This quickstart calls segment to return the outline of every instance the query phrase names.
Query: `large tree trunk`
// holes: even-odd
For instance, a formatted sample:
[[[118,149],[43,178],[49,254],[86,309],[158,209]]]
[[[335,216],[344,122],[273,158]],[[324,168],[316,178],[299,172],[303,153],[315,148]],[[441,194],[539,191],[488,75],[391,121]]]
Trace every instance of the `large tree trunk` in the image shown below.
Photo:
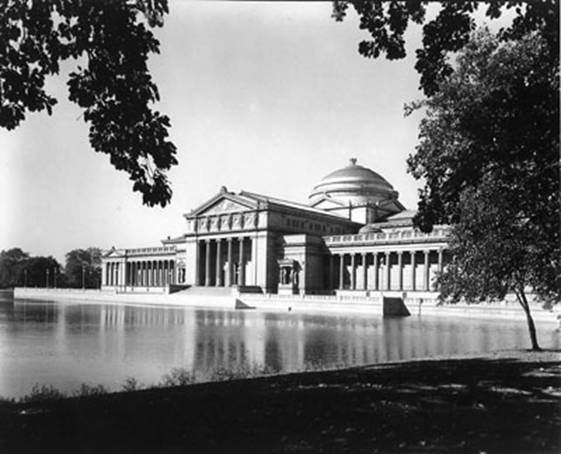
[[[532,350],[537,351],[541,350],[538,343],[535,325],[531,314],[529,304],[526,297],[523,289],[515,292],[518,300],[524,311],[526,315],[527,322],[529,330],[532,347]]]

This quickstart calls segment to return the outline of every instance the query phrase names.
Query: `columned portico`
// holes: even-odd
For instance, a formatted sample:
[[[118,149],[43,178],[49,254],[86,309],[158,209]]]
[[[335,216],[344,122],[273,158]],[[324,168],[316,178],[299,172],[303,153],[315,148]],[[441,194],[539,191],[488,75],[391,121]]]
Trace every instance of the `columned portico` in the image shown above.
[[[365,251],[331,252],[326,262],[329,267],[327,288],[340,290],[373,291],[436,291],[435,272],[442,273],[444,266],[444,249],[438,246],[428,249],[413,249],[393,248]],[[423,260],[418,260],[418,254],[423,254]]]
[[[252,262],[254,243],[252,238],[241,236],[239,237],[232,237],[198,240],[196,248],[198,255],[204,257],[203,262],[197,262],[195,276],[199,276],[198,284],[207,287],[229,287],[235,285],[245,286],[252,279],[252,275],[247,276],[247,268]],[[200,277],[204,275],[204,279]]]

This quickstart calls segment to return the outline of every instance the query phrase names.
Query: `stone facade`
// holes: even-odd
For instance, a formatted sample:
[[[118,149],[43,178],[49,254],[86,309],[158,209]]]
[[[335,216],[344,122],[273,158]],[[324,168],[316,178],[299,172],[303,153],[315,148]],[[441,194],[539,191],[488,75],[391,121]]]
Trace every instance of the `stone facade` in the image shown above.
[[[123,292],[161,292],[190,287],[237,287],[240,291],[288,294],[326,294],[357,292],[365,295],[383,291],[434,291],[434,278],[445,264],[448,226],[438,226],[429,234],[421,233],[412,226],[413,213],[404,209],[391,185],[379,175],[352,160],[350,165],[332,173],[315,186],[308,205],[301,204],[245,191],[233,194],[224,187],[204,204],[184,215],[186,223],[185,233],[179,237],[164,239],[161,247],[130,249],[112,249],[103,256],[103,287]]]

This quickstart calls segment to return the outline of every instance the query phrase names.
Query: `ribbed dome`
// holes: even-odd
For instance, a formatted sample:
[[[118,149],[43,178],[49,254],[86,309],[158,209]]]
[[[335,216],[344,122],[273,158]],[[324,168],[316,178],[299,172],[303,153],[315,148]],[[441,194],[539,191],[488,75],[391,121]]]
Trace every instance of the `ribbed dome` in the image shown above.
[[[370,169],[356,164],[356,159],[351,159],[349,165],[330,173],[325,177],[314,187],[312,192],[309,197],[311,203],[325,197],[335,200],[346,205],[350,204],[354,205],[368,203],[374,203],[385,200],[396,199],[398,195],[390,183],[386,181],[383,177]]]

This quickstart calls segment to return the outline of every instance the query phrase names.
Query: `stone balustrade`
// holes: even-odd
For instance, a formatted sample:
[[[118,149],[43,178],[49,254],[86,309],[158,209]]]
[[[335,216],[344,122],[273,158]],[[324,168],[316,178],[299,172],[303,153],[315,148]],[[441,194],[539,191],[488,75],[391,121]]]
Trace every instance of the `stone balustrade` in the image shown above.
[[[148,247],[142,248],[126,249],[125,252],[127,256],[151,255],[174,254],[176,253],[176,246],[162,246],[160,247]]]
[[[413,242],[424,242],[428,240],[433,241],[447,241],[451,227],[445,226],[439,226],[429,233],[424,233],[418,230],[410,231],[412,230],[358,234],[352,234],[329,236],[324,237],[325,243],[329,246],[344,244],[373,243],[383,244],[404,242],[410,243]]]

